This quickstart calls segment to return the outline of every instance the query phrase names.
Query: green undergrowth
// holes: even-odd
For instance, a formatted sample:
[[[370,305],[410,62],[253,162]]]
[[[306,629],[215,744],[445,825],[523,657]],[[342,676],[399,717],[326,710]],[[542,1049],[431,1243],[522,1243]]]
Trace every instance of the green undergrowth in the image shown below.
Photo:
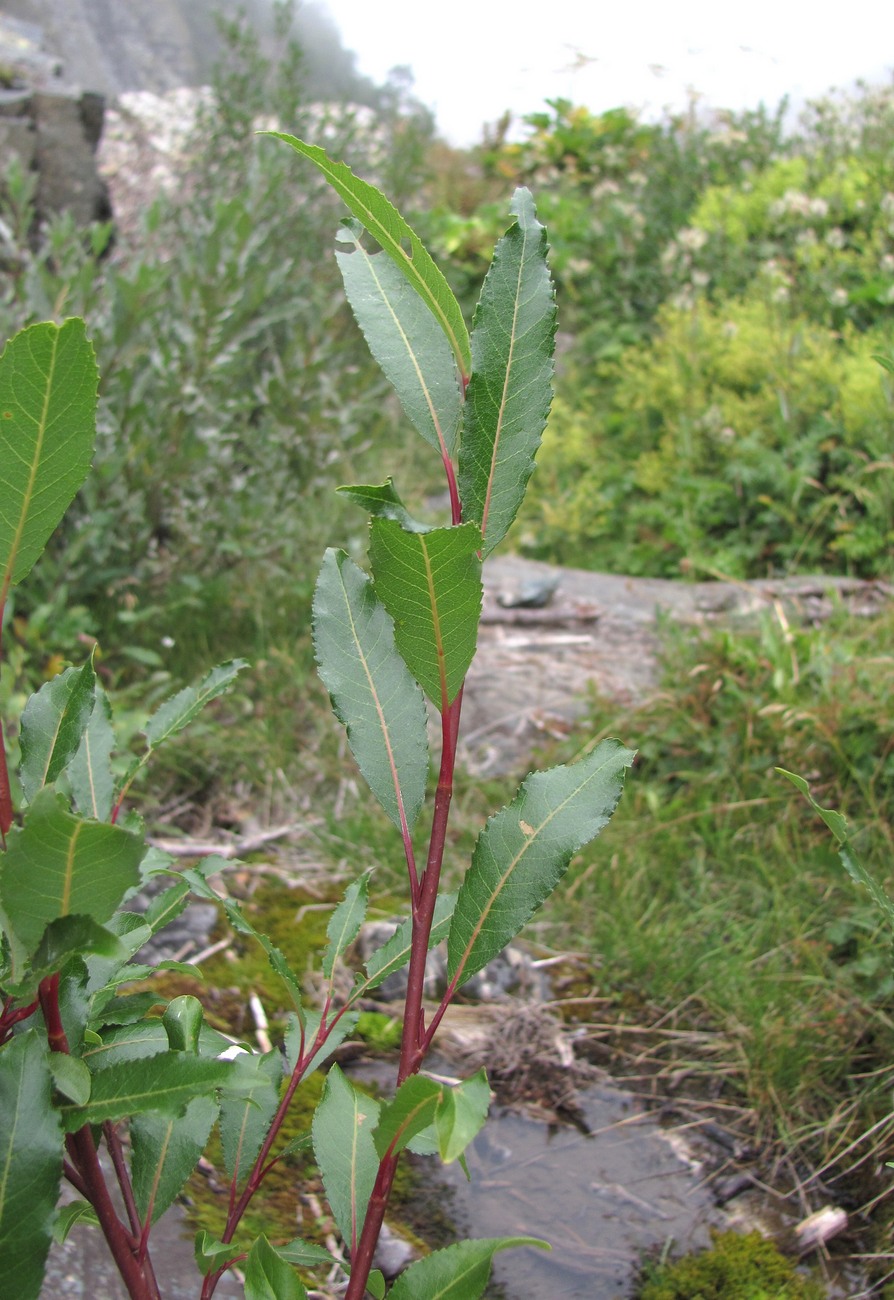
[[[676,1261],[647,1266],[642,1287],[638,1290],[636,1300],[820,1300],[826,1291],[818,1284],[797,1273],[791,1261],[784,1258],[771,1243],[756,1232],[743,1235],[730,1232],[714,1234],[712,1249]]]
[[[894,613],[858,620],[843,610],[820,628],[787,629],[771,614],[757,627],[702,631],[667,628],[664,682],[649,703],[623,716],[604,702],[594,701],[592,724],[597,733],[624,735],[640,752],[621,810],[594,853],[580,854],[537,931],[550,946],[590,954],[593,991],[613,1000],[620,1061],[685,1078],[691,1087],[753,1110],[763,1137],[782,1139],[790,1154],[811,1164],[830,1161],[837,1177],[867,1152],[859,1136],[890,1112],[890,1064],[894,1056],[894,991],[888,935],[882,933],[868,898],[844,875],[822,823],[775,772],[776,765],[805,772],[820,803],[845,811],[863,857],[883,881],[890,873],[894,795],[894,657],[890,652]],[[623,1031],[653,1021],[671,1031],[642,1054]]]
[[[153,979],[151,986],[164,1000],[187,993],[202,1000],[208,1024],[243,1041],[253,1041],[254,1027],[248,1005],[249,995],[258,995],[268,1017],[270,1038],[275,1044],[282,1039],[289,1005],[281,981],[273,972],[263,951],[249,939],[231,932],[221,920],[213,937],[231,936],[228,948],[208,959],[201,967],[203,980],[168,971]],[[253,879],[250,866],[228,882],[248,918],[280,948],[295,972],[318,970],[332,908],[339,898],[338,881],[331,883],[331,895],[273,878]],[[298,1233],[308,1240],[321,1242],[333,1226],[328,1218],[316,1219],[312,1202],[298,1191],[314,1194],[323,1201],[322,1186],[311,1150],[298,1150],[274,1165],[245,1215],[234,1240],[247,1246],[262,1231],[273,1241],[288,1241]],[[391,1218],[403,1236],[423,1252],[456,1239],[456,1229],[437,1183],[426,1179],[422,1160],[402,1163],[394,1190]],[[185,1211],[191,1227],[219,1237],[226,1223],[229,1189],[219,1137],[215,1128],[205,1155],[214,1172],[195,1171],[186,1189]],[[400,1042],[401,1020],[384,1011],[362,1010],[351,1039],[363,1041],[367,1055],[394,1051]],[[280,1147],[308,1133],[326,1073],[318,1070],[300,1085],[282,1129]],[[380,915],[388,915],[388,897],[381,902]]]

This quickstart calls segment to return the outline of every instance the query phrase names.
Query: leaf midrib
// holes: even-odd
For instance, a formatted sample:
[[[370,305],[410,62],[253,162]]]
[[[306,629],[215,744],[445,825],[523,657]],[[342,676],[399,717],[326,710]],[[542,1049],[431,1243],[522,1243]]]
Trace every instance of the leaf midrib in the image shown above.
[[[38,432],[34,455],[32,459],[28,483],[22,497],[22,506],[17,528],[14,536],[6,569],[0,589],[0,610],[4,606],[11,584],[16,560],[25,530],[25,525],[34,495],[34,487],[38,472],[45,439],[50,399],[61,330],[57,330],[52,338],[50,363],[47,371],[41,415],[37,426]]]

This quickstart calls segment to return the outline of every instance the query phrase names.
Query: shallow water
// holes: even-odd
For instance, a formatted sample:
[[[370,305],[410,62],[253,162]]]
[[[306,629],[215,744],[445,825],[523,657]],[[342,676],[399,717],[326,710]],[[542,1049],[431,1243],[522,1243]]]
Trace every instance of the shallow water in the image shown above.
[[[627,1295],[644,1251],[671,1245],[681,1252],[709,1245],[709,1227],[722,1224],[722,1215],[691,1165],[679,1156],[669,1135],[632,1095],[610,1085],[600,1085],[579,1096],[590,1135],[568,1128],[552,1130],[541,1122],[513,1113],[493,1113],[467,1154],[471,1183],[456,1164],[442,1174],[452,1191],[458,1228],[474,1236],[535,1235],[551,1242],[551,1253],[532,1248],[502,1252],[495,1257],[493,1276],[511,1300],[590,1300]]]

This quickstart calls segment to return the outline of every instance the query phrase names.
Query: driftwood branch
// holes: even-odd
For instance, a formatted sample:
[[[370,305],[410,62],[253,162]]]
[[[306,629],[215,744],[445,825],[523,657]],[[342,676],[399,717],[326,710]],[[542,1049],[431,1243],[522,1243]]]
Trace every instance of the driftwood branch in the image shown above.
[[[231,842],[219,842],[148,837],[148,843],[154,847],[175,857],[188,858],[215,855],[228,859],[236,858],[255,851],[272,841],[283,838],[301,829],[300,824],[288,824],[246,836]]]

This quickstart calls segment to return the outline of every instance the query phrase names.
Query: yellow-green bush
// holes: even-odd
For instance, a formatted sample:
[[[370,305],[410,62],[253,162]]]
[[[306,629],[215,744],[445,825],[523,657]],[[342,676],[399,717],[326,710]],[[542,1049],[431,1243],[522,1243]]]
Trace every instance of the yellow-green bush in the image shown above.
[[[890,379],[873,358],[890,346],[890,333],[880,328],[860,334],[850,325],[839,332],[796,315],[759,286],[743,299],[718,304],[666,305],[658,315],[658,331],[651,344],[629,348],[615,366],[602,366],[583,382],[580,365],[565,378],[548,427],[538,480],[516,538],[531,553],[589,567],[665,575],[716,570],[741,578],[808,569],[866,574],[890,572],[894,511],[894,415]]]

